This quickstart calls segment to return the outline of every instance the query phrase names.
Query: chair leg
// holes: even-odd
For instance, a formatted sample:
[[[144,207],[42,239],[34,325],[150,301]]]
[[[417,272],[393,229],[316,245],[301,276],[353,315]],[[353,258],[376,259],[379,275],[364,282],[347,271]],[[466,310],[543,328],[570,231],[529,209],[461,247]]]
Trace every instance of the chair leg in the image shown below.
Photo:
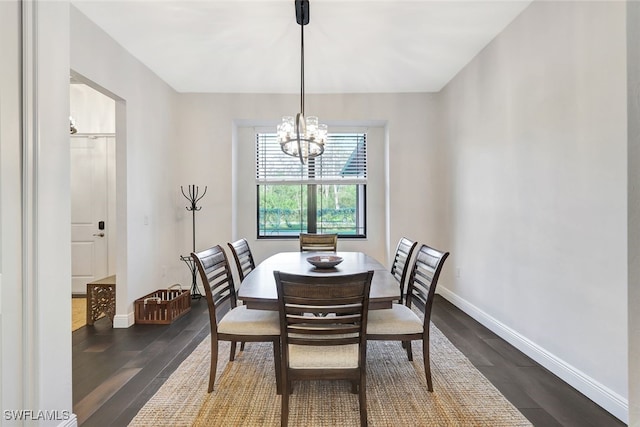
[[[423,340],[423,353],[424,367],[426,378],[428,389],[428,391],[433,392],[433,387],[430,367],[429,340]]]
[[[217,366],[218,350],[218,341],[213,336],[211,339],[211,355],[210,374],[208,390],[208,394],[209,393],[213,392],[216,375]]]
[[[282,370],[281,381],[283,389],[281,395],[281,427],[287,427],[288,423],[289,407],[289,396],[291,392],[291,385],[287,375],[286,368]]]
[[[356,381],[352,381],[351,384],[351,393],[354,394],[358,394],[358,382]]]
[[[411,341],[406,341],[404,342],[408,358],[409,361],[413,361],[412,346]]]
[[[231,341],[230,346],[230,354],[229,361],[234,361],[235,357],[236,349],[236,343],[235,341]]]
[[[359,390],[359,399],[360,419],[360,423],[362,427],[368,426],[367,406],[366,399],[366,376],[363,372],[360,379]]]
[[[280,342],[281,341],[277,340],[273,342],[273,347],[275,367],[276,382],[277,394],[282,395],[282,378],[281,355]]]
[[[244,351],[245,347],[245,342],[241,342],[240,349],[240,351]]]

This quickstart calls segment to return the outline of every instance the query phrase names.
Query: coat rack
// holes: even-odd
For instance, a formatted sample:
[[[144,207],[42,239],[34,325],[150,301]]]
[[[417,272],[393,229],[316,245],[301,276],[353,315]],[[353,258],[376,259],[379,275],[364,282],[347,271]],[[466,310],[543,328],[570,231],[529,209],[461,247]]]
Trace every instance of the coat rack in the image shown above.
[[[195,185],[188,185],[188,194],[186,194],[184,189],[181,185],[181,191],[183,195],[191,204],[185,208],[192,213],[192,252],[195,252],[195,212],[202,209],[196,205],[204,196],[208,190],[206,185],[203,192],[200,196],[199,187]],[[192,275],[192,279],[191,294],[193,299],[198,299],[202,297],[197,285],[197,269],[194,260],[189,256],[182,256],[181,254],[180,259],[188,265]]]

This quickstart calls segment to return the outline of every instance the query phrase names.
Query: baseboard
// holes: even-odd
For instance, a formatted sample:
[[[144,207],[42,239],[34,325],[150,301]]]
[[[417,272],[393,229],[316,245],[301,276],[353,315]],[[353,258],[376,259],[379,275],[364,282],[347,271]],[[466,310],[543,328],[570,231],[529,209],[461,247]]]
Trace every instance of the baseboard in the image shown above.
[[[134,312],[131,312],[125,315],[116,315],[113,320],[113,327],[116,328],[127,328],[131,326],[135,323],[135,317]]]
[[[629,415],[628,400],[546,350],[488,314],[443,286],[439,286],[438,293],[467,314],[492,331],[570,385],[616,417],[627,424]]]

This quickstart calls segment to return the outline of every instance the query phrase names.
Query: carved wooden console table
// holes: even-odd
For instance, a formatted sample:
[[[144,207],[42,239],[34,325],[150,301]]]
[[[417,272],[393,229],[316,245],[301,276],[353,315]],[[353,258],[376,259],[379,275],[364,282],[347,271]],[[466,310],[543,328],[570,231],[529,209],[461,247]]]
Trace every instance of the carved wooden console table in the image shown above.
[[[116,276],[113,275],[87,284],[87,325],[93,325],[94,321],[98,319],[103,313],[110,319],[112,324],[115,314],[116,280]]]

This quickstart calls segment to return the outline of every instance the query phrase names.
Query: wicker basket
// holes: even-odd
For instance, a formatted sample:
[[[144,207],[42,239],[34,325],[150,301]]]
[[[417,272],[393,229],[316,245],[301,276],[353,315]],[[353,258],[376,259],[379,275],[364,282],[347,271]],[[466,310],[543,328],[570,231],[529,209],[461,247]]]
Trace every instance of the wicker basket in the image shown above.
[[[169,287],[168,289],[158,290],[141,298],[136,300],[134,304],[135,318],[135,323],[142,324],[170,324],[175,320],[190,311],[191,305],[190,292],[182,289],[180,283]]]

